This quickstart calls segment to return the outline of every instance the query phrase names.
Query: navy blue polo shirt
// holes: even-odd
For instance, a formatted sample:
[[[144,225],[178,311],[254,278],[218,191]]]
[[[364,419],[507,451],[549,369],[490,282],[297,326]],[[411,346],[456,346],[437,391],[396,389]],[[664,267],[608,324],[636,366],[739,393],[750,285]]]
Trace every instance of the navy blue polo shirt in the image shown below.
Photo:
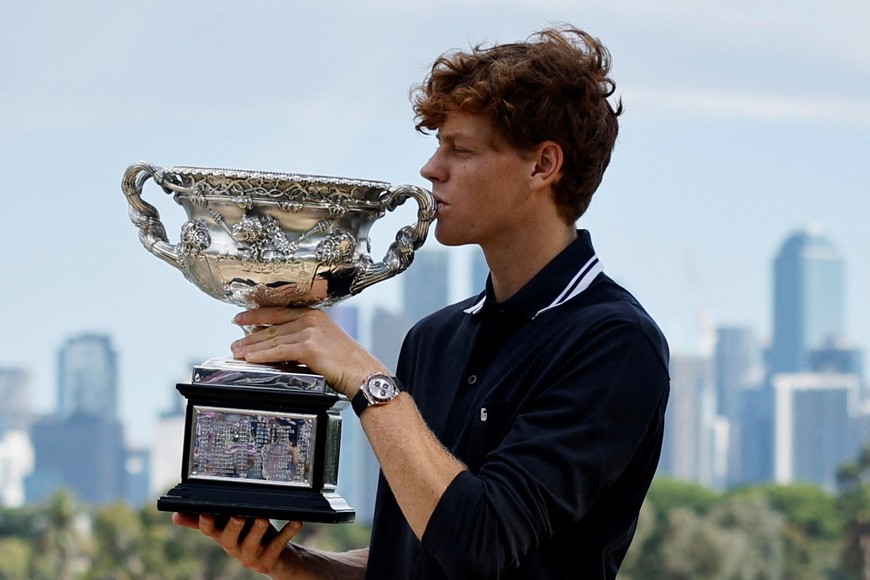
[[[668,348],[662,332],[633,296],[604,274],[586,231],[579,231],[578,238],[511,298],[495,303],[489,282],[485,293],[425,317],[407,334],[396,373],[416,402],[425,421],[447,449],[468,467],[449,484],[419,542],[411,531],[382,475],[380,481],[366,578],[374,580],[406,579],[535,578],[614,578],[633,536],[641,504],[656,469],[661,449],[664,414],[669,391]]]

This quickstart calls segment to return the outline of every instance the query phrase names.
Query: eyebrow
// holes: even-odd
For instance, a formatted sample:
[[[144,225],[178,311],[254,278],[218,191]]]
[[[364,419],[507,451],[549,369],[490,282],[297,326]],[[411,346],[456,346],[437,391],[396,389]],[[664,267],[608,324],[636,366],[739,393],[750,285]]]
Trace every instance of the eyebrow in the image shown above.
[[[436,139],[441,143],[442,139],[450,141],[455,141],[458,139],[474,139],[473,135],[472,135],[467,132],[459,131],[455,131],[444,133],[439,130],[436,134]]]

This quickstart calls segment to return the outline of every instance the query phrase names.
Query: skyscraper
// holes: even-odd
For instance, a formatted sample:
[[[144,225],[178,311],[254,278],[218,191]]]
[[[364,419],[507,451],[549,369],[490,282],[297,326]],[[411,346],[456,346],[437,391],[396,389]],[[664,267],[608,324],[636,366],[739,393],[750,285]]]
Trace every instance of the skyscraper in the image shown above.
[[[58,358],[58,417],[65,418],[80,414],[112,420],[118,418],[117,355],[107,335],[87,333],[70,338],[61,348]]]
[[[413,262],[406,272],[402,274],[404,312],[410,326],[425,316],[442,308],[447,305],[448,297],[448,255],[445,251],[423,250],[417,253]]]
[[[720,487],[724,483],[727,443],[727,425],[716,416],[716,393],[713,375],[713,361],[706,357],[672,355],[670,361],[671,393],[666,413],[664,439],[659,472],[681,479],[712,487]]]
[[[27,430],[33,418],[31,412],[28,395],[29,375],[23,368],[0,368],[0,507],[17,507],[23,504],[25,500],[24,486],[26,478],[33,468],[33,450]]]
[[[23,431],[8,431],[0,434],[0,507],[20,507],[25,501],[25,484],[26,478],[32,471],[34,461],[33,450],[30,439],[27,433]]]
[[[61,487],[69,488],[83,501],[94,504],[102,504],[127,498],[128,485],[126,466],[127,458],[123,429],[118,417],[117,356],[108,335],[86,333],[71,338],[61,347],[58,357],[58,407],[55,416],[42,418],[32,425],[30,434],[34,450],[35,468],[25,485],[27,502],[41,502]]]
[[[732,420],[739,414],[740,394],[744,390],[760,387],[763,381],[763,370],[761,362],[761,347],[752,329],[748,327],[730,326],[721,326],[716,329],[717,340],[715,350],[715,371],[717,398],[717,413]]]
[[[773,376],[773,386],[775,401],[774,433],[775,459],[774,475],[778,483],[787,484],[797,481],[812,482],[822,486],[833,492],[836,488],[836,477],[837,469],[856,454],[855,421],[858,392],[858,376],[853,374],[815,373],[783,374]]]
[[[816,231],[806,229],[795,232],[783,244],[774,264],[773,341],[768,355],[771,373],[788,372],[800,372],[811,370],[809,353],[815,349],[820,349],[842,337],[844,332],[845,305],[844,270],[843,262],[837,251],[829,240]]]
[[[762,349],[751,328],[734,326],[722,326],[717,328],[717,338],[715,350],[715,372],[717,415],[728,421],[727,468],[727,480],[729,484],[739,483],[743,481],[743,458],[741,452],[744,438],[751,436],[752,432],[744,434],[744,422],[746,418],[743,406],[748,394],[761,388],[763,383]]]
[[[0,436],[7,431],[26,430],[32,418],[29,397],[29,389],[30,377],[26,370],[19,368],[0,368]]]

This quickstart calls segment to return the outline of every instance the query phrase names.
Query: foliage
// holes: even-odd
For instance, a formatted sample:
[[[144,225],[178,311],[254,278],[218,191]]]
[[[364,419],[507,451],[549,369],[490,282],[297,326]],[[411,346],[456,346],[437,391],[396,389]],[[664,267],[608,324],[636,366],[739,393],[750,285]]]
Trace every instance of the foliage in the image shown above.
[[[841,469],[839,496],[808,484],[751,486],[720,493],[700,486],[665,478],[655,479],[641,511],[635,536],[620,573],[620,580],[749,580],[806,579],[848,580],[870,577],[870,533],[870,447]],[[0,509],[0,580],[139,580],[245,580],[260,577],[242,568],[215,543],[199,533],[172,525],[168,515],[150,507],[137,510],[121,504],[93,509],[78,503],[72,495],[61,491],[45,504],[16,509]],[[366,546],[370,529],[359,525],[306,524],[297,537],[299,543],[325,550],[341,551]]]
[[[837,499],[814,486],[801,484],[787,486],[767,485],[744,488],[721,494],[693,484],[661,478],[654,481],[642,510],[635,537],[620,574],[621,579],[635,580],[728,579],[843,579],[839,557],[845,525],[836,508]]]
[[[32,555],[32,551],[30,545],[25,539],[12,537],[0,537],[0,579],[5,580],[27,580],[29,577],[29,565]]]
[[[666,517],[675,507],[683,507],[689,509],[698,514],[704,514],[715,505],[719,498],[716,492],[696,484],[668,478],[660,477],[655,480],[648,493],[648,501],[657,507],[659,517]]]
[[[15,509],[0,509],[0,580],[244,580],[262,577],[245,569],[214,542],[195,531],[175,526],[171,523],[169,515],[150,507],[137,510],[120,503],[95,509],[81,505],[68,492],[60,492],[44,505]],[[342,550],[367,546],[369,529],[359,525],[334,526],[307,524],[299,535],[306,544],[325,549]]]
[[[844,465],[837,474],[840,491],[837,507],[846,527],[842,558],[844,570],[853,576],[865,578],[870,576],[870,446],[864,448],[855,461]]]
[[[784,571],[785,578],[822,578],[831,576],[839,566],[839,553],[845,528],[844,523],[837,510],[837,498],[814,485],[801,483],[786,486],[770,485],[739,489],[731,493],[732,497],[754,498],[766,501],[774,510],[787,516],[781,532],[785,552]]]

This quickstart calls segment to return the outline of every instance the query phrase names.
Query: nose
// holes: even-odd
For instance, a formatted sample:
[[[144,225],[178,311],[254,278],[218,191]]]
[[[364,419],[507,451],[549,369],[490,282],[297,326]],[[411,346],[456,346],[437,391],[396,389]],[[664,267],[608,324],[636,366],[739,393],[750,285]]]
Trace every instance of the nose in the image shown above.
[[[443,165],[440,161],[439,157],[439,153],[437,150],[421,168],[420,171],[421,176],[433,183],[442,181],[445,179]]]

